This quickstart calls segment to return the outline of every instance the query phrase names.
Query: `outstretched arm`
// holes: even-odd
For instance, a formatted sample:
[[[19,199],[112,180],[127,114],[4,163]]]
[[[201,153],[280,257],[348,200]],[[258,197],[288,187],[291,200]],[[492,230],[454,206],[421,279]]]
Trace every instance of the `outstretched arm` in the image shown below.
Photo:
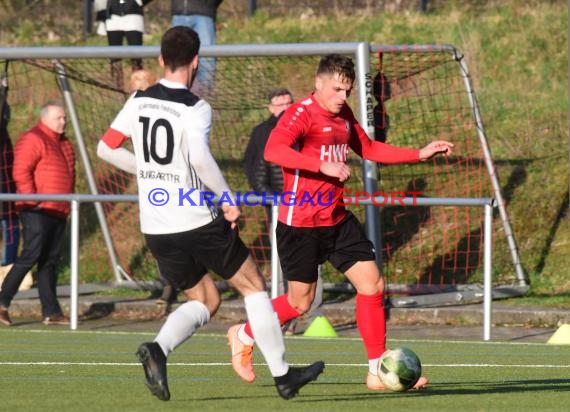
[[[355,122],[354,125],[355,134],[353,134],[350,145],[352,149],[364,159],[386,164],[407,163],[411,163],[428,160],[439,154],[446,156],[450,155],[454,146],[451,142],[440,140],[433,141],[421,149],[414,149],[394,146],[381,142],[370,140],[359,124]]]
[[[453,144],[447,141],[441,140],[436,140],[438,141],[433,141],[426,146],[420,150],[420,156],[419,154],[420,161],[428,160],[439,154],[445,156],[449,156],[452,152]]]

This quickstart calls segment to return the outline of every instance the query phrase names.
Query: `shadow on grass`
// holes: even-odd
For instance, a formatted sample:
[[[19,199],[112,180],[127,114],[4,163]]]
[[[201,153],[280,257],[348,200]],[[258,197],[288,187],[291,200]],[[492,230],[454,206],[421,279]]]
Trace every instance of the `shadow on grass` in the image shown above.
[[[540,259],[535,269],[535,273],[541,273],[544,268],[550,251],[552,247],[552,243],[554,239],[562,221],[567,215],[568,211],[568,207],[570,199],[570,193],[567,191],[561,203],[555,220],[552,226],[549,231],[542,249],[540,253]]]
[[[435,384],[431,384],[427,389],[421,392],[424,395],[430,396],[449,395],[461,395],[496,394],[522,392],[528,393],[533,391],[537,392],[548,391],[567,391],[570,384],[570,378],[568,379],[548,379],[508,380],[501,382],[489,382],[485,381],[473,382],[462,382],[461,386],[468,384],[472,388],[453,388],[458,386],[458,382],[439,382]]]
[[[314,403],[318,402],[345,401],[360,401],[377,397],[395,399],[402,398],[427,397],[457,395],[481,395],[522,393],[562,391],[566,392],[570,383],[570,379],[530,379],[526,380],[511,380],[500,382],[490,382],[486,381],[474,382],[463,382],[459,385],[456,381],[450,382],[446,382],[430,383],[426,389],[401,392],[379,391],[372,391],[365,389],[363,383],[341,382],[327,382],[319,381],[309,384],[309,386],[356,386],[363,389],[362,393],[355,393],[353,392],[338,396],[328,394],[325,396],[305,395],[295,399],[295,402],[307,402]],[[471,388],[464,388],[467,384]]]

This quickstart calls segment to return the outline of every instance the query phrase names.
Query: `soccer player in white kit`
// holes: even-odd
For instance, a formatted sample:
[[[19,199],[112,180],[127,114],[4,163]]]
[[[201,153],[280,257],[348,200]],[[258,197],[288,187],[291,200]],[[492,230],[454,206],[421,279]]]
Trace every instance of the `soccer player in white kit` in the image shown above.
[[[154,341],[141,344],[136,352],[144,368],[147,385],[152,394],[165,401],[170,399],[166,369],[168,355],[209,321],[220,305],[220,295],[208,270],[212,270],[225,279],[244,296],[246,312],[258,344],[274,379],[279,395],[285,399],[294,397],[301,387],[313,380],[324,370],[324,363],[319,361],[305,367],[290,367],[285,360],[285,348],[279,323],[266,290],[261,273],[235,229],[240,213],[233,195],[209,149],[209,137],[212,124],[212,110],[209,104],[189,91],[198,68],[199,37],[190,27],[177,26],[166,31],[162,38],[159,62],[164,70],[164,77],[155,85],[143,91],[137,91],[128,100],[98,144],[98,156],[119,168],[137,176],[141,230],[163,276],[176,287],[183,290],[188,300],[169,315]],[[206,188],[228,201],[221,205],[221,211],[210,202],[205,202],[201,195]],[[121,146],[128,138],[133,142],[134,154]]]

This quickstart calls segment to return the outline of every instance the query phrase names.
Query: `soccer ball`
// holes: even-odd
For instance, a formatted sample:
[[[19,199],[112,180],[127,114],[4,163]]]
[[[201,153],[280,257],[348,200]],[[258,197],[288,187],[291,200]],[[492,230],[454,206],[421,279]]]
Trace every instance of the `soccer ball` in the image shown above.
[[[397,349],[388,350],[383,354],[379,361],[378,370],[378,375],[386,389],[397,392],[405,391],[412,388],[420,378],[421,374],[421,362],[417,355],[411,350],[407,348],[395,348]]]

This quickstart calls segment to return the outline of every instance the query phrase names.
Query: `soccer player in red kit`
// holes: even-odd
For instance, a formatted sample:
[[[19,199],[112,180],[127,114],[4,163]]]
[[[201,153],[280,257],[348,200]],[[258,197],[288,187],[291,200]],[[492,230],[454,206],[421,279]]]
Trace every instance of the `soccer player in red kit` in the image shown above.
[[[386,164],[421,162],[439,154],[448,156],[454,145],[446,141],[434,141],[421,149],[400,148],[369,139],[347,103],[355,78],[354,64],[350,58],[335,53],[322,58],[317,69],[314,92],[288,108],[271,134],[265,149],[265,160],[282,166],[284,177],[284,193],[290,192],[292,197],[280,205],[278,223],[276,230],[278,252],[284,275],[288,282],[288,293],[273,299],[273,305],[281,324],[300,316],[308,310],[314,297],[319,264],[327,260],[347,277],[356,290],[356,323],[367,352],[369,367],[366,383],[369,389],[380,390],[385,389],[377,375],[379,359],[386,349],[386,325],[383,302],[384,280],[375,261],[375,250],[355,216],[346,210],[342,202],[344,183],[351,177],[351,170],[346,161],[350,149],[364,159]],[[251,360],[254,340],[249,324],[239,324],[229,328],[228,336],[232,352],[232,367],[243,380],[250,382],[256,379]],[[422,376],[414,388],[421,388],[429,382]]]

